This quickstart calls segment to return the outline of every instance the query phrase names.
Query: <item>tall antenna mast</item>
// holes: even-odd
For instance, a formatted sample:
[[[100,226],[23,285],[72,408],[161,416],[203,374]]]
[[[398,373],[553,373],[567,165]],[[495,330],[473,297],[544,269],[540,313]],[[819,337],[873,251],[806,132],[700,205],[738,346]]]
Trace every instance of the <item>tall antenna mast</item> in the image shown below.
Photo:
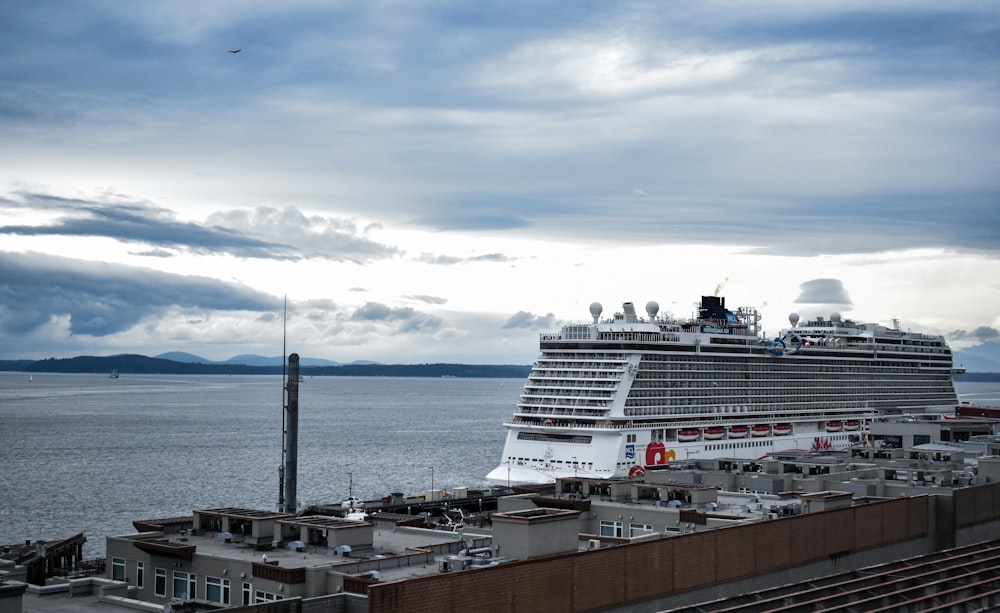
[[[288,404],[287,401],[287,351],[286,347],[287,335],[287,294],[284,298],[283,325],[282,362],[282,406],[281,451],[281,460],[278,471],[279,473],[279,482],[278,511],[283,511],[285,507],[285,467],[287,456],[287,433],[286,416]]]

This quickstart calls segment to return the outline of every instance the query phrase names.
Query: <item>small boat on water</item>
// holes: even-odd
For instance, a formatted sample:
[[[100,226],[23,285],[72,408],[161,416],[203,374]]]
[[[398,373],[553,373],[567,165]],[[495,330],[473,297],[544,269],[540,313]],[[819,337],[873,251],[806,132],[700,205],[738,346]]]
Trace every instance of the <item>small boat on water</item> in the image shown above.
[[[112,370],[110,373],[110,378],[115,379],[119,378],[119,371],[117,370]]]

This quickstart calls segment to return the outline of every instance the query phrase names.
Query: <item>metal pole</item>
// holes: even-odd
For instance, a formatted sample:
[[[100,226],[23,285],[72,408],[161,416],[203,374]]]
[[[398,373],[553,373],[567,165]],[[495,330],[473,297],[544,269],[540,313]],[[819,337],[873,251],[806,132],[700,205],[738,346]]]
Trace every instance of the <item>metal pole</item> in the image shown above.
[[[281,439],[281,457],[278,470],[279,474],[279,479],[278,512],[284,511],[285,507],[285,500],[284,496],[285,488],[285,469],[287,448],[286,447],[286,422],[287,400],[287,387],[286,364],[287,360],[286,345],[287,335],[286,331],[287,313],[287,294],[284,298],[283,325],[282,364],[282,410]]]

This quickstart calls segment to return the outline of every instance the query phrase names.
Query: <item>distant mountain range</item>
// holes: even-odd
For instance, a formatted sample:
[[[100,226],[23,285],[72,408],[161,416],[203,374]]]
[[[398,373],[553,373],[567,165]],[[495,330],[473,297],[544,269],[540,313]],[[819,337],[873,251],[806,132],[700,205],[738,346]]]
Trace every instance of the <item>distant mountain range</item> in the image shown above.
[[[104,373],[116,370],[121,373],[200,374],[281,374],[283,361],[281,356],[270,357],[251,354],[237,355],[223,361],[213,361],[187,352],[168,352],[153,357],[131,354],[100,357],[88,356],[61,359],[51,358],[43,360],[0,360],[0,371],[90,373]],[[367,361],[357,361],[344,364],[324,359],[301,357],[300,363],[301,374],[309,376],[403,376],[426,377],[487,377],[526,378],[530,371],[530,365],[475,365],[442,363],[428,364],[402,364],[390,365]],[[954,365],[966,368],[965,380],[1000,380],[1000,342],[989,342],[971,348],[954,352]]]
[[[194,354],[183,352],[168,352],[153,357],[157,358],[185,363],[218,364],[233,364],[253,366],[282,366],[283,360],[282,356],[267,357],[254,354],[243,354],[231,357],[223,361],[213,361]],[[300,358],[300,366],[341,366],[340,362],[314,358]],[[377,362],[365,361],[353,361],[348,364],[377,364]]]
[[[961,366],[971,373],[978,372],[1000,373],[1000,342],[988,342],[967,349],[954,352],[953,361],[956,367]]]
[[[0,371],[67,373],[109,373],[116,370],[122,376],[130,374],[214,374],[247,375],[283,374],[282,357],[272,358],[257,356],[237,356],[224,362],[205,361],[191,354],[175,353],[156,357],[128,354],[109,356],[82,356],[62,359],[50,358],[43,360],[0,360]],[[305,358],[300,361],[300,374],[304,376],[376,376],[431,377],[526,378],[531,369],[530,365],[476,365],[439,363],[429,364],[402,364],[392,365],[373,363],[340,364],[326,360],[316,360]],[[167,359],[161,356],[171,355],[184,359]],[[256,364],[241,363],[236,360],[256,361]]]

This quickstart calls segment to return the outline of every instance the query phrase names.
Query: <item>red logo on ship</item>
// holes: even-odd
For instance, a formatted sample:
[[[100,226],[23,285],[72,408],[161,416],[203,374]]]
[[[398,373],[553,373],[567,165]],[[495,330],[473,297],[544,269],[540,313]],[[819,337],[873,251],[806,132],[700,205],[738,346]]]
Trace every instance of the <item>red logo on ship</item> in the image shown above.
[[[668,461],[676,459],[676,453],[672,450],[668,451],[663,442],[651,442],[646,446],[645,463],[646,466],[652,466],[666,464]]]

